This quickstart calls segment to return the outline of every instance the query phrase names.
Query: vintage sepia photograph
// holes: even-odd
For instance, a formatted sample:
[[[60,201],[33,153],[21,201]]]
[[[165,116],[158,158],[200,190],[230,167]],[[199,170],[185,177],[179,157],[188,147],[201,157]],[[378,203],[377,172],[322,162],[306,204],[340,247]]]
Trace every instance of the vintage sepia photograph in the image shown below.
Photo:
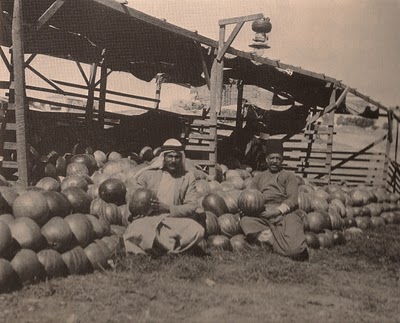
[[[202,322],[400,322],[400,90],[400,0],[162,0],[0,0],[0,322],[68,322]]]

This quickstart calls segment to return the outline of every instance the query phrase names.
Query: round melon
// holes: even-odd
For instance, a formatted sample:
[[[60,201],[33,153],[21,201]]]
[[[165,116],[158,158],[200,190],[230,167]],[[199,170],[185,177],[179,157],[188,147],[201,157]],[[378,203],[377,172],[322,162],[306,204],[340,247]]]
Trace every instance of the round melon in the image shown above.
[[[85,164],[84,164],[80,162],[72,162],[67,165],[66,174],[67,178],[70,175],[74,175],[89,174],[89,171]]]
[[[222,190],[222,188],[221,183],[215,180],[213,180],[208,183],[210,188],[210,192],[214,192],[217,191]]]
[[[90,209],[90,205],[92,200],[88,194],[84,191],[81,189],[77,187],[71,187],[61,191],[62,194],[66,196],[71,205],[72,210],[70,211],[73,213],[89,213]]]
[[[94,236],[94,231],[93,226],[90,220],[83,214],[79,213],[68,215],[65,219],[69,225],[77,244],[84,248],[93,240]]]
[[[113,203],[117,205],[120,205],[125,204],[126,187],[122,180],[115,178],[109,178],[99,185],[99,195],[105,202],[109,203]]]
[[[222,234],[230,238],[236,235],[241,233],[241,230],[240,223],[237,217],[232,214],[226,213],[227,214],[223,214],[217,218],[220,229]]]
[[[258,189],[257,185],[254,183],[256,182],[254,182],[252,177],[249,177],[245,179],[243,183],[243,188],[246,189]]]
[[[94,234],[94,238],[96,239],[100,239],[105,236],[110,234],[111,230],[110,225],[106,220],[96,218],[94,215],[89,214],[85,214],[85,216],[89,219],[93,226]]]
[[[223,181],[221,184],[221,190],[225,192],[230,191],[235,189],[235,185],[232,182],[228,181]]]
[[[329,205],[327,201],[325,199],[314,195],[311,199],[311,203],[312,207],[315,211],[327,211],[329,207]]]
[[[93,155],[98,165],[100,164],[98,163],[105,164],[107,162],[107,158],[106,154],[102,151],[100,150],[96,150]]]
[[[12,222],[9,225],[11,232],[12,236],[18,243],[22,248],[29,249],[37,251],[41,249],[45,241],[43,235],[41,234],[41,230],[37,223],[31,219],[27,217],[20,217],[22,218],[17,218]]]
[[[11,261],[11,265],[17,274],[22,284],[36,282],[44,278],[45,274],[44,269],[42,265],[39,261],[36,253],[29,249],[21,249],[14,257]]]
[[[334,245],[342,245],[346,244],[347,241],[345,236],[343,232],[341,231],[334,231],[333,234],[333,241]]]
[[[315,233],[319,233],[321,232],[329,226],[326,217],[323,216],[321,212],[311,212],[306,215],[306,217],[311,231]]]
[[[68,273],[68,269],[60,253],[55,250],[51,249],[45,249],[38,252],[37,256],[39,261],[42,265],[44,269],[46,278],[50,278],[48,279],[59,277],[65,277]]]
[[[4,257],[8,252],[12,245],[13,239],[11,231],[8,225],[3,222],[0,221],[0,258]]]
[[[246,239],[245,235],[241,234],[238,234],[229,239],[233,250],[238,251],[242,251],[250,249],[250,246],[246,240]]]
[[[199,197],[202,196],[204,196],[210,193],[211,192],[211,188],[208,181],[204,179],[198,179],[200,180],[196,180],[195,184],[196,188],[196,191]],[[218,181],[217,183],[219,184]]]
[[[73,156],[72,156],[70,160],[70,163],[78,162],[79,163],[83,163],[87,168],[90,176],[97,168],[97,162],[94,156],[93,156],[89,154],[78,154]]]
[[[36,222],[40,226],[47,222],[49,218],[49,208],[46,199],[42,193],[33,191],[28,191],[16,198],[12,206],[13,211],[13,215],[17,218],[22,217],[26,217],[30,218]]]
[[[42,188],[43,190],[48,191],[55,191],[60,192],[61,190],[61,185],[59,181],[52,177],[45,177],[41,179],[36,183],[36,187]]]
[[[221,196],[222,196],[226,204],[229,213],[238,213],[239,211],[238,202],[240,194],[241,196],[242,191],[238,190],[230,190],[232,191],[222,192],[221,191]]]
[[[10,223],[15,220],[15,217],[11,214],[5,213],[7,214],[1,214],[0,217],[0,222],[2,222],[8,225]]]
[[[210,193],[205,196],[202,201],[202,207],[203,207],[205,211],[209,211],[213,213],[218,217],[223,214],[228,213],[228,209],[226,204],[224,200],[219,194],[215,193]]]
[[[17,190],[11,187],[4,187],[0,186],[0,214],[8,213],[12,213],[12,205],[15,200],[19,195],[17,192]]]
[[[121,225],[122,223],[122,216],[120,208],[116,205],[112,203],[108,203],[101,199],[102,198],[97,198],[92,201],[90,208],[90,214],[94,215],[110,224]]]
[[[86,255],[85,250],[80,246],[78,246],[62,254],[62,258],[68,269],[69,274],[74,275],[80,275],[89,273],[93,271],[93,269],[89,260]]]
[[[239,208],[242,212],[244,216],[257,216],[262,212],[263,212],[265,208],[264,203],[264,197],[262,193],[260,191],[256,190],[244,190],[239,197],[238,202],[238,206]]]
[[[0,293],[10,292],[20,287],[20,281],[18,276],[11,264],[10,262],[4,259],[0,258]]]
[[[229,238],[223,235],[213,235],[208,237],[207,242],[210,247],[211,248],[219,250],[232,250],[232,246]]]
[[[71,213],[72,209],[71,203],[69,201],[66,196],[58,192],[50,191],[46,192],[41,193],[43,194],[46,199],[49,209],[49,218],[55,217],[56,216],[64,218],[67,215]]]
[[[372,225],[371,221],[369,217],[361,216],[354,217],[357,224],[357,227],[363,230],[368,229],[372,226]]]
[[[220,230],[217,216],[213,213],[209,211],[205,211],[206,217],[206,232],[207,236],[215,235],[219,234]]]
[[[81,189],[86,192],[88,188],[88,184],[85,178],[81,175],[67,175],[62,181],[61,186],[61,190],[63,191],[69,188],[73,187],[77,187]]]
[[[134,217],[139,216],[146,216],[150,215],[153,211],[152,207],[151,206],[151,200],[155,200],[157,199],[156,195],[153,191],[146,188],[140,188],[136,190],[133,193],[129,202],[129,210]]]
[[[122,248],[123,242],[119,239],[122,239],[122,236],[121,238],[117,235],[113,234],[115,235],[106,236],[101,239],[107,246],[110,250],[112,255],[118,254],[122,252]]]
[[[329,248],[333,247],[333,238],[332,238],[328,235],[324,233],[319,233],[318,235],[319,245],[320,243],[320,248]]]
[[[317,234],[313,232],[305,232],[306,242],[308,247],[314,249],[318,249],[320,248],[320,244],[319,239]]]
[[[45,238],[49,247],[61,253],[65,251],[69,250],[73,247],[74,239],[73,233],[70,227],[68,222],[64,219],[60,217],[54,217],[48,221],[41,229],[41,233]]]
[[[109,258],[107,254],[106,254],[98,243],[94,242],[90,244],[84,249],[86,255],[90,262],[94,270],[103,270],[107,268],[107,262]]]
[[[231,182],[233,185],[235,189],[239,190],[243,189],[244,184],[244,180],[240,177],[234,176],[229,178],[228,177],[227,181]]]

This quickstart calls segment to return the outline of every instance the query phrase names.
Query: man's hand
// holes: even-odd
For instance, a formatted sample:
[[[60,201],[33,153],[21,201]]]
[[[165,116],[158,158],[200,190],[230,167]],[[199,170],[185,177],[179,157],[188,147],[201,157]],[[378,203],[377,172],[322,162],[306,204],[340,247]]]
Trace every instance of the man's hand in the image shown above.
[[[278,209],[275,207],[270,207],[266,206],[265,209],[260,215],[261,218],[264,218],[268,220],[272,218],[274,218],[282,214],[279,209]]]
[[[159,202],[158,199],[152,199],[151,202],[151,208],[157,213],[170,213],[170,206],[166,204]]]

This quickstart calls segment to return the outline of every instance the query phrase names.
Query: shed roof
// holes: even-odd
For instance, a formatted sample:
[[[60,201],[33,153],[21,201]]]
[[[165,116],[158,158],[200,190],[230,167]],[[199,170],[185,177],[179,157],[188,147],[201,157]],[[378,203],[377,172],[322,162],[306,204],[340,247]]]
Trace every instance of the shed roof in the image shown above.
[[[105,63],[111,70],[130,72],[137,78],[148,81],[154,78],[157,73],[167,73],[171,83],[187,83],[194,86],[204,85],[202,62],[202,55],[210,71],[214,57],[213,49],[218,47],[218,42],[194,32],[187,30],[141,12],[112,0],[65,0],[63,5],[47,22],[44,18],[49,8],[63,1],[45,0],[35,1],[23,0],[23,16],[25,24],[25,52],[73,59],[85,63],[99,62],[105,57]],[[344,89],[346,85],[335,79],[322,74],[309,71],[271,59],[261,57],[229,47],[227,53],[233,54],[235,58],[225,58],[226,66],[232,68],[224,74],[232,78],[244,79],[245,84],[253,84],[277,93],[284,94],[296,101],[309,106],[326,106],[329,102],[331,91],[330,85],[334,84],[338,87]],[[11,31],[13,0],[0,0],[3,14],[0,45],[11,47]],[[362,98],[367,105],[372,104],[387,110],[385,107],[354,89],[350,89],[350,92]]]

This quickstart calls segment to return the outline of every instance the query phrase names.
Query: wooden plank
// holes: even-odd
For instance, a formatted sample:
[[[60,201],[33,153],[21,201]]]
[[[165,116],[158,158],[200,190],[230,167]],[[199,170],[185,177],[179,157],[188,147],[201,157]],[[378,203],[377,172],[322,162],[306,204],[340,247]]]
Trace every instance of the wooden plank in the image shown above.
[[[57,0],[40,16],[36,25],[36,30],[38,30],[49,21],[50,18],[62,7],[66,0]]]
[[[222,25],[235,24],[235,23],[251,21],[262,19],[264,18],[264,15],[261,13],[257,14],[255,14],[244,16],[228,18],[219,20],[218,24],[221,26]]]
[[[206,140],[213,140],[214,138],[209,134],[202,134],[194,133],[190,133],[189,135],[189,139],[193,139]]]
[[[14,161],[9,161],[3,160],[2,163],[2,168],[11,169],[18,169],[18,163]]]
[[[215,93],[215,97],[216,113],[219,114],[221,110],[222,104],[223,81],[223,79],[224,60],[223,59],[219,61],[216,58],[214,61],[216,64],[216,80],[215,84],[216,88]],[[220,24],[219,33],[218,53],[221,52],[224,44],[225,36],[225,26]]]
[[[17,150],[17,144],[14,142],[4,142],[4,150]]]
[[[210,127],[211,125],[211,123],[209,119],[196,119],[192,122],[191,126],[199,126]]]
[[[7,122],[6,125],[6,130],[9,131],[16,131],[17,128],[16,123],[11,123]]]
[[[0,89],[9,89],[10,85],[11,82],[7,81],[0,81]]]
[[[190,151],[209,152],[214,152],[215,150],[215,144],[213,143],[209,144],[211,145],[205,146],[191,145],[187,145],[185,146],[185,150]],[[215,165],[214,161],[213,164],[214,165]]]
[[[27,140],[28,136],[27,129],[27,105],[25,89],[25,73],[24,50],[24,35],[22,9],[22,0],[14,0],[13,20],[12,24],[13,64],[15,88],[15,97],[14,101],[15,105],[15,114],[17,126],[16,134],[18,162],[18,180],[27,187],[29,184],[28,159],[28,145]]]
[[[192,163],[196,165],[209,166],[214,166],[214,163],[212,161],[208,160],[198,160],[190,159]]]

